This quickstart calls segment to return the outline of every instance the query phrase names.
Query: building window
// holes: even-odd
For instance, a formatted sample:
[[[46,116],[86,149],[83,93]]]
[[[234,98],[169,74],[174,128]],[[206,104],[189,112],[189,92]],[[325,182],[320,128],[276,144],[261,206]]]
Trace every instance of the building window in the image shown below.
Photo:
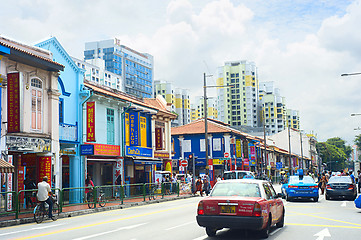
[[[39,132],[42,128],[42,117],[43,113],[42,100],[43,96],[42,95],[42,81],[34,78],[35,79],[31,79],[31,112],[32,110],[31,116],[32,120],[31,121],[31,128],[34,130],[39,130]]]
[[[114,145],[114,109],[107,109],[107,144]]]
[[[64,123],[64,99],[60,98],[59,101],[59,123]]]

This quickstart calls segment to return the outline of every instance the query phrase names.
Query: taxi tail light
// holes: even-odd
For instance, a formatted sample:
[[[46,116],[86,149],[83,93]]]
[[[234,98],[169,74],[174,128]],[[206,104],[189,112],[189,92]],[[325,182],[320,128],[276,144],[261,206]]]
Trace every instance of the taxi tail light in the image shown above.
[[[203,203],[201,200],[198,205],[198,211],[197,209],[198,215],[204,215]]]
[[[354,185],[352,184],[350,184],[348,190],[350,190],[354,189]]]
[[[328,183],[326,186],[327,189],[332,189],[330,185]]]
[[[318,188],[317,184],[316,186],[310,186],[309,188],[313,189],[311,188],[316,189]]]
[[[298,188],[298,187],[293,185],[289,185],[288,188]]]
[[[261,215],[262,210],[261,205],[257,202],[254,204],[253,215],[254,216],[260,217]]]

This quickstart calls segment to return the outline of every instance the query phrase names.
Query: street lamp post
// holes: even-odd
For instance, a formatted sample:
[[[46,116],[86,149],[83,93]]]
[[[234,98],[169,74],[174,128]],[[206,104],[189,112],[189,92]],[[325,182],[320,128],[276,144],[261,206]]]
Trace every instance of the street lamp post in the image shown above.
[[[343,77],[346,76],[361,75],[361,73],[344,73],[340,75]]]
[[[302,135],[302,130],[300,130],[300,137],[301,151],[301,156],[302,168],[304,168],[303,163],[304,163],[303,160],[303,150]]]
[[[290,134],[290,125],[288,125],[288,134],[289,150],[289,174],[292,175],[292,168],[291,153],[291,146],[290,137],[291,139]]]

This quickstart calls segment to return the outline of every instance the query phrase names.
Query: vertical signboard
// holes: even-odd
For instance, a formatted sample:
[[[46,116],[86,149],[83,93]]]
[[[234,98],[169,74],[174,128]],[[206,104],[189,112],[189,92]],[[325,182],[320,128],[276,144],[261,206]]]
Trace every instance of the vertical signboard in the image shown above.
[[[141,146],[143,147],[147,147],[147,129],[146,131],[147,127],[146,118],[144,117],[140,117],[140,132]]]
[[[39,178],[39,182],[42,181],[43,177],[46,176],[48,177],[48,182],[51,186],[51,156],[44,156],[39,158],[39,175],[38,173]]]
[[[21,155],[18,155],[18,159],[17,163],[18,169],[18,191],[24,190],[24,179],[25,175],[24,170],[24,166],[22,166],[22,160]]]
[[[249,164],[251,166],[256,166],[257,162],[256,164],[256,149],[253,143],[249,143],[249,150],[250,148],[249,155],[249,161],[250,159]]]
[[[7,113],[8,129],[8,133],[20,132],[20,95],[19,90],[20,88],[19,73],[8,73],[7,76],[8,83],[7,86]]]
[[[125,144],[126,146],[130,146],[130,128],[129,113],[125,113]]]
[[[241,158],[242,156],[241,145],[241,141],[242,140],[238,139],[236,141],[236,156],[237,158]]]
[[[163,149],[163,145],[162,142],[163,144],[162,128],[155,128],[156,145],[156,150],[161,150]]]
[[[13,174],[11,173],[7,173],[7,187],[6,191],[9,192],[13,191],[12,184],[13,186]],[[8,193],[7,196],[7,211],[11,211],[12,209],[12,193]],[[13,164],[13,157],[12,155],[8,155],[8,162],[11,164]]]
[[[123,179],[122,175],[123,171],[123,159],[117,159],[114,167],[113,174],[113,184],[115,185],[119,185],[123,184]],[[118,179],[119,178],[121,179]]]
[[[139,132],[138,133],[139,129],[138,121],[139,119],[139,113],[135,112],[129,114],[130,124],[130,146],[139,146],[139,140],[138,136]]]
[[[87,111],[87,119],[86,130],[87,134],[86,141],[89,142],[95,142],[95,102],[87,102],[86,113]]]

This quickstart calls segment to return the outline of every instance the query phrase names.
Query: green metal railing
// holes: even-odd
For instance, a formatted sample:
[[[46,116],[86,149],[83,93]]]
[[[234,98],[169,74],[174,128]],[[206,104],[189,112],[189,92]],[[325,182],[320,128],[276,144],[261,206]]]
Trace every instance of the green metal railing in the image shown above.
[[[170,183],[153,183],[137,184],[115,185],[109,185],[90,187],[66,188],[61,189],[53,187],[52,192],[58,196],[58,201],[60,212],[63,212],[63,208],[66,207],[89,204],[87,200],[87,195],[90,194],[94,197],[91,203],[95,208],[101,205],[98,203],[110,203],[119,202],[124,205],[124,201],[134,199],[140,199],[144,201],[155,199],[150,196],[154,196],[163,198],[167,195],[177,195],[179,198],[180,192],[180,183]],[[0,218],[4,216],[15,216],[16,220],[19,218],[19,214],[28,214],[32,213],[37,201],[36,195],[37,189],[30,190],[22,190],[18,192],[13,191],[9,192],[0,192]],[[8,194],[11,194],[12,202],[11,210],[7,211],[7,198]],[[26,201],[30,202],[30,208],[27,208]],[[102,194],[102,200],[99,201],[100,194]]]

